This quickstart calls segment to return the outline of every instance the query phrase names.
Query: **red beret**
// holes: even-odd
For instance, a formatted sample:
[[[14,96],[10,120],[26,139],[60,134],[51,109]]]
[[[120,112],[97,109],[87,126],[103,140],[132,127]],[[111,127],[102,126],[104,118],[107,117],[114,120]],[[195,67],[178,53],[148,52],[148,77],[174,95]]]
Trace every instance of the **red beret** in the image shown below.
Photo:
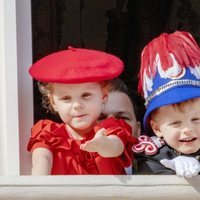
[[[75,48],[69,47],[68,50],[65,50],[50,54],[50,55],[46,56],[35,63],[30,67],[29,72],[34,79],[44,82],[61,83],[74,83],[95,82],[109,80],[114,78],[120,75],[124,67],[123,63],[119,58],[115,56],[101,51],[85,49]]]

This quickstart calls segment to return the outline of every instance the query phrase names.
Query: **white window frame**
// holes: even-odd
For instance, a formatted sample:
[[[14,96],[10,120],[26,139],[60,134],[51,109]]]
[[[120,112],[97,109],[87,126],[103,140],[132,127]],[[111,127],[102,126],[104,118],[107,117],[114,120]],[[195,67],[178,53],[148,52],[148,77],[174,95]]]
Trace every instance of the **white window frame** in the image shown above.
[[[0,157],[1,163],[0,174],[13,175],[17,174],[19,170],[19,159],[18,144],[19,140],[18,131],[18,97],[17,71],[17,54],[16,47],[17,49],[16,40],[16,31],[15,2],[13,1],[5,2],[7,1],[0,1],[0,63],[0,85],[1,89],[0,108],[1,112],[0,113],[0,145],[1,151]],[[11,147],[16,147],[15,150]],[[12,157],[9,155],[13,155]]]
[[[187,180],[173,175],[169,176],[164,175],[160,176],[155,175],[149,176],[127,176],[89,176],[81,175],[79,176],[42,176],[0,177],[0,199],[4,199],[27,200],[31,199],[38,200],[96,200],[94,199],[103,200],[113,200],[117,199],[124,200],[149,200],[153,199],[160,200],[196,200],[200,199],[200,176]]]
[[[32,49],[31,26],[31,0],[0,0],[0,75],[0,86],[1,90],[0,95],[0,150],[0,158],[1,162],[0,169],[0,175],[9,175],[30,174],[30,170],[31,166],[26,163],[30,163],[30,155],[26,150],[26,146],[30,132],[30,128],[33,123],[33,97],[32,80],[28,73],[28,69],[32,62]]]
[[[144,199],[142,200],[151,199],[183,199],[188,199],[195,200],[200,198],[200,175],[188,180],[174,176],[142,176],[138,175],[128,176],[39,176],[22,176],[30,174],[31,162],[30,155],[26,150],[27,141],[30,135],[30,128],[33,123],[33,95],[32,80],[28,73],[28,69],[32,62],[31,12],[31,0],[0,0],[0,94],[0,186],[0,199],[39,199],[43,200],[48,199],[114,199]]]

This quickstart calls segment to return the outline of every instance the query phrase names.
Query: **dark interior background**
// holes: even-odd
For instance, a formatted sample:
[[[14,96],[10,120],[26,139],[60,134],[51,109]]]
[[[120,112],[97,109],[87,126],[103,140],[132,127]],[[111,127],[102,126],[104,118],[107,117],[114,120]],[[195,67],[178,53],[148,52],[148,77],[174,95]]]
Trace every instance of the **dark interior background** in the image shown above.
[[[176,30],[181,30],[188,31],[194,36],[198,43],[200,42],[200,0],[47,0],[43,1],[39,0],[32,0],[32,22],[33,44],[33,62],[48,54],[59,50],[66,49],[68,45],[76,47],[83,47],[106,51],[118,56],[125,62],[125,69],[121,77],[129,87],[138,106],[139,119],[141,120],[144,110],[143,101],[141,97],[135,94],[137,87],[137,76],[140,65],[140,53],[144,46],[151,40],[163,32],[172,32]],[[59,118],[45,111],[41,106],[41,96],[34,81],[34,121],[44,118],[48,118],[59,122]]]

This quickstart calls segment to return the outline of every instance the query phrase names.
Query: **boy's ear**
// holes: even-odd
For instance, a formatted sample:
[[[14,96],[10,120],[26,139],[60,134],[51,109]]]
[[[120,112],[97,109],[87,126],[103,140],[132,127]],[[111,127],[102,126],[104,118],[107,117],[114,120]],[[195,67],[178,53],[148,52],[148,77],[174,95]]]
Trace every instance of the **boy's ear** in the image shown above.
[[[159,125],[154,121],[152,120],[150,120],[150,124],[153,131],[156,136],[161,137],[162,137],[162,133],[161,133]]]

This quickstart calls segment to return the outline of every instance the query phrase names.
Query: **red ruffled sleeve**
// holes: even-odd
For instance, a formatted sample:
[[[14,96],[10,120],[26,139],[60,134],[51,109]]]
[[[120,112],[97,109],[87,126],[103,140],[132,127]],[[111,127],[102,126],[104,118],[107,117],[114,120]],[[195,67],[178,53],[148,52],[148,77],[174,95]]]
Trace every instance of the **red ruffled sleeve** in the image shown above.
[[[112,117],[111,117],[99,123],[95,128],[95,132],[100,129],[104,127],[107,131],[107,135],[115,135],[119,137],[122,141],[124,145],[124,150],[123,154],[119,156],[120,159],[124,167],[129,167],[132,163],[133,159],[133,155],[132,148],[133,144],[137,143],[137,139],[132,136],[132,128],[123,120],[116,119]]]
[[[66,132],[65,134],[61,131],[56,131],[59,130],[62,126],[63,128],[63,124],[59,124],[51,121],[52,120],[40,120],[32,127],[31,132],[31,137],[28,144],[27,149],[29,151],[33,151],[35,148],[42,147],[49,149],[51,152],[55,146],[59,146],[58,145],[62,140],[62,138],[66,137]]]

